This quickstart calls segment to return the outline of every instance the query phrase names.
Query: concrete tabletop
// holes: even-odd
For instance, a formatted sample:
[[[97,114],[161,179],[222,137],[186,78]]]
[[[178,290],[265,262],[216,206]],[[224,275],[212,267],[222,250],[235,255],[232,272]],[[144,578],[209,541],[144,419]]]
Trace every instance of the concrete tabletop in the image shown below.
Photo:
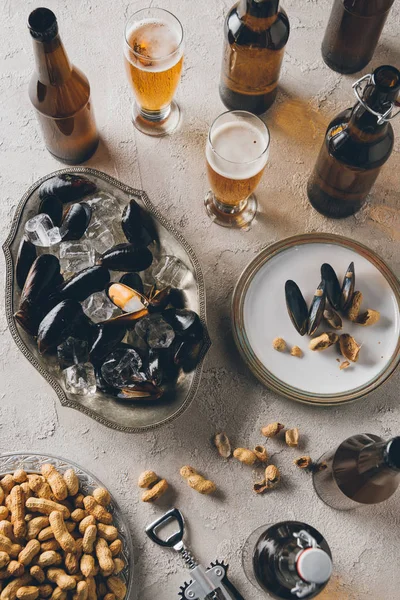
[[[260,525],[287,519],[303,520],[321,530],[330,544],[334,558],[334,578],[321,600],[393,600],[400,598],[398,565],[400,525],[398,506],[400,493],[384,504],[341,514],[328,508],[315,496],[310,478],[291,464],[297,452],[276,441],[267,445],[282,473],[282,484],[276,491],[260,497],[252,495],[252,469],[237,462],[223,462],[209,443],[211,434],[225,429],[236,446],[250,446],[260,443],[259,427],[275,420],[299,429],[304,439],[301,450],[316,458],[352,434],[367,431],[387,438],[400,433],[399,373],[363,401],[339,408],[318,409],[286,400],[265,389],[253,378],[234,348],[230,322],[230,303],[233,287],[243,268],[269,243],[297,233],[319,231],[345,235],[369,245],[400,274],[400,117],[394,124],[396,137],[394,153],[383,170],[365,208],[355,216],[341,221],[326,220],[311,208],[304,190],[328,122],[336,113],[354,103],[351,85],[357,76],[341,76],[327,68],[321,59],[320,46],[332,0],[285,0],[291,28],[277,101],[265,118],[271,133],[271,156],[258,191],[260,216],[250,232],[229,231],[212,224],[204,213],[203,199],[208,187],[203,153],[209,124],[224,109],[218,94],[224,17],[232,0],[159,0],[158,5],[174,12],[182,21],[186,36],[185,67],[177,98],[184,113],[181,130],[170,137],[155,140],[136,133],[130,122],[130,96],[122,59],[122,36],[126,16],[147,4],[122,0],[48,0],[45,4],[56,13],[64,43],[72,61],[83,70],[90,80],[98,126],[103,140],[97,152],[87,165],[100,169],[134,187],[143,187],[153,202],[194,247],[202,266],[206,282],[209,330],[214,344],[206,359],[200,389],[192,406],[180,419],[162,429],[137,436],[115,432],[70,409],[62,408],[55,393],[19,352],[8,331],[3,310],[0,319],[0,451],[47,451],[76,461],[96,474],[111,489],[130,522],[135,549],[135,589],[139,600],[173,600],[188,575],[178,556],[147,541],[143,527],[169,506],[180,506],[188,522],[188,543],[204,564],[223,558],[231,564],[232,578],[247,600],[265,597],[248,583],[241,567],[241,548],[248,535]],[[26,91],[33,67],[33,57],[26,25],[28,13],[40,3],[29,0],[2,0],[1,4],[0,153],[0,224],[2,241],[7,235],[16,205],[24,192],[36,179],[63,166],[45,150]],[[400,65],[400,6],[395,3],[371,64],[362,74],[381,64]],[[136,482],[140,471],[150,468],[168,479],[173,491],[157,506],[142,504]],[[199,496],[180,479],[179,467],[190,464],[218,483],[219,498]],[[1,290],[4,294],[4,261]]]

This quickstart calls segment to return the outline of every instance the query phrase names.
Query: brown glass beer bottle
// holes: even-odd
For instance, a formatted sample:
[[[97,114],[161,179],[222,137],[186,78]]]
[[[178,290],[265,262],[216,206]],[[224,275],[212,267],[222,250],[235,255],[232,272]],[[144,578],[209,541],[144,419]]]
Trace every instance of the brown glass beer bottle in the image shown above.
[[[234,110],[245,110],[258,114],[265,112],[274,102],[277,92],[278,81],[285,48],[290,32],[289,21],[285,11],[279,7],[279,0],[241,0],[230,9],[225,23],[223,60],[220,85],[220,96],[227,108]]]
[[[387,441],[375,435],[369,434],[358,434],[347,439],[336,449],[323,455],[319,460],[319,464],[325,463],[326,468],[315,472],[313,478],[315,490],[322,500],[332,507],[341,510],[347,510],[362,505],[376,504],[387,500],[396,492],[400,483],[400,437],[395,437]]]
[[[38,8],[31,13],[28,20],[28,26],[32,37],[36,68],[29,85],[29,97],[35,109],[47,148],[57,159],[68,164],[76,164],[86,161],[95,151],[99,142],[90,95],[90,85],[84,74],[70,63],[59,35],[57,21],[53,12],[46,8]]]
[[[373,55],[386,20],[394,0],[334,0],[330,17],[322,44],[322,55],[325,62],[330,68],[338,72],[347,74],[357,72],[364,68],[370,61]]]
[[[329,125],[316,164],[308,182],[307,190],[309,199],[314,208],[327,217],[340,218],[349,216],[357,212],[365,202],[366,198],[379,174],[381,168],[391,155],[394,139],[393,129],[389,121],[394,115],[393,110],[400,88],[400,71],[391,66],[381,66],[375,70],[373,74],[364,76],[353,85],[358,101],[353,108],[346,110],[333,119]]]

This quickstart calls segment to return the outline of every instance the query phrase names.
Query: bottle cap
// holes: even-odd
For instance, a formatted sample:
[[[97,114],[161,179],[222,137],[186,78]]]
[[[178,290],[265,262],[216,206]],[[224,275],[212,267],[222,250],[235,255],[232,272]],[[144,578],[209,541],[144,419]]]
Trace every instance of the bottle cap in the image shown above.
[[[31,36],[38,41],[50,41],[58,34],[58,26],[55,14],[50,10],[46,8],[37,8],[29,15],[28,22],[28,26]]]
[[[297,559],[296,564],[297,572],[302,579],[308,583],[322,584],[327,582],[329,580],[332,573],[332,561],[330,557],[326,552],[319,548],[307,548],[300,553]]]

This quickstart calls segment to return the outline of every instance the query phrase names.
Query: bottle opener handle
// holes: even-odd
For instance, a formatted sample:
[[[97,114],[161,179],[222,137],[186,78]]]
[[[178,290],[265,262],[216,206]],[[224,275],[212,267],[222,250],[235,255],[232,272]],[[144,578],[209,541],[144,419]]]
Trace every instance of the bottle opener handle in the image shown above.
[[[146,527],[145,531],[148,536],[153,542],[162,547],[173,548],[182,541],[184,533],[184,521],[182,513],[176,508],[170,510],[158,519]],[[165,540],[159,537],[156,530],[174,521],[177,523],[179,528],[178,531],[169,536]]]

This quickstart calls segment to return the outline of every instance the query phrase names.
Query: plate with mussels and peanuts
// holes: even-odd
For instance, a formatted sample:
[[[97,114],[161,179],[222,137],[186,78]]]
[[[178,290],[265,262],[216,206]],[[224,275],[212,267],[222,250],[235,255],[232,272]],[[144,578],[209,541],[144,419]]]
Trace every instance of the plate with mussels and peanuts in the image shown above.
[[[292,237],[273,244],[261,252],[242,273],[234,292],[232,307],[234,337],[241,355],[256,377],[273,390],[292,399],[312,404],[331,405],[359,399],[377,388],[394,372],[400,360],[400,283],[387,264],[369,248],[347,238],[330,234],[314,233]]]

